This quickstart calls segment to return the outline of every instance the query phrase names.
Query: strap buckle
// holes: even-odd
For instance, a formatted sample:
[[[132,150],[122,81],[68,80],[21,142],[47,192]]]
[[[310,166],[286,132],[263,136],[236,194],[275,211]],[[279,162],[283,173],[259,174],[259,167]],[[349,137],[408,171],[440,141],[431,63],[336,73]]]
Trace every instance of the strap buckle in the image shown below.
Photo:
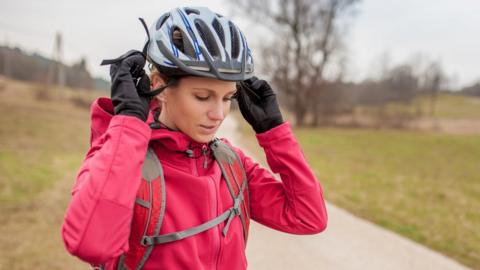
[[[153,238],[149,236],[143,236],[141,241],[141,245],[146,247],[147,246],[152,246],[153,244]]]
[[[223,234],[225,238],[227,234],[231,223],[234,217],[237,216],[241,215],[241,213],[240,206],[243,200],[243,195],[241,192],[234,200],[234,204],[230,209],[230,214],[228,217],[227,223],[226,224],[223,230]]]

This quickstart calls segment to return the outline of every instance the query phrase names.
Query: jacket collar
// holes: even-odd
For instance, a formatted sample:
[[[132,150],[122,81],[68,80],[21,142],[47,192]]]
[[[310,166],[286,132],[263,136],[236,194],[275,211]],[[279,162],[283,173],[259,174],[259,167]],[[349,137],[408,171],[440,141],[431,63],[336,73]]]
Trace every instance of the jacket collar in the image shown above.
[[[212,155],[211,151],[209,146],[211,142],[207,143],[201,143],[197,142],[190,137],[184,133],[178,130],[173,130],[167,127],[166,125],[155,119],[158,119],[158,113],[150,111],[149,116],[147,122],[151,127],[155,125],[158,127],[156,128],[152,128],[152,131],[150,141],[153,142],[153,145],[160,146],[163,150],[163,151],[180,153],[190,158],[198,158],[203,156],[206,159],[210,159]]]
[[[161,124],[162,126],[158,129],[152,129],[152,132],[150,140],[153,141],[158,141],[167,148],[173,151],[180,151],[182,152],[191,149],[198,149],[209,148],[209,143],[201,143],[197,142],[184,133],[176,130],[172,130],[165,126],[166,125]]]

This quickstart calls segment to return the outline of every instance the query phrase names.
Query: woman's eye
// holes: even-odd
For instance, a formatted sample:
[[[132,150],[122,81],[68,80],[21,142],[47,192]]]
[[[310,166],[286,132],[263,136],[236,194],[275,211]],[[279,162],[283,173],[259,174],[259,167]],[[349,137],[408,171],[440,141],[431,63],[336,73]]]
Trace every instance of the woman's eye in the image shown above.
[[[225,96],[224,101],[230,101],[234,98],[232,97],[226,97]]]
[[[202,101],[206,101],[209,97],[207,96],[203,97],[205,96],[195,96],[198,100]]]

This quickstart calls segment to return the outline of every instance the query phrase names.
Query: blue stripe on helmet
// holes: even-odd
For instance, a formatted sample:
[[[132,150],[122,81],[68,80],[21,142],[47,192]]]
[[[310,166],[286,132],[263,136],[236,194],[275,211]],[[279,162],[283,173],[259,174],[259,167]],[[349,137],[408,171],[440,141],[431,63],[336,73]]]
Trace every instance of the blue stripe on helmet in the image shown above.
[[[175,64],[169,61],[165,60],[164,59],[164,63],[168,65],[175,66],[177,66]]]
[[[190,24],[189,24],[188,20],[181,9],[178,9],[180,15],[191,36],[194,43],[194,47],[196,55],[197,60],[200,60],[199,55],[200,57],[200,53],[199,46],[194,33],[192,29]]]

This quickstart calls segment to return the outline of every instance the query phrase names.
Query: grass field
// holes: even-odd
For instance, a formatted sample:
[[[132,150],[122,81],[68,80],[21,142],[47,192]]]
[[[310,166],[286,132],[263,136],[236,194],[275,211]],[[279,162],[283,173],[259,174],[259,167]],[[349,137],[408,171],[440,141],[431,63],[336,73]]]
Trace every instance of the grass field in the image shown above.
[[[43,87],[37,85],[3,80],[0,95],[0,213],[0,269],[87,269],[87,266],[69,255],[64,248],[60,236],[60,227],[69,198],[76,171],[88,147],[89,129],[89,117],[88,108],[75,107],[71,101],[75,93],[66,90],[60,97],[57,89],[50,89],[46,94],[51,100],[40,100],[36,99]],[[87,95],[82,98],[92,99]]]
[[[295,129],[295,133],[309,162],[323,186],[327,200],[355,214],[447,255],[475,269],[480,269],[480,135],[457,135],[387,130],[318,128],[316,129]],[[249,128],[244,126],[241,131],[248,140],[247,146],[259,157],[263,157]]]
[[[444,253],[464,263],[480,269],[480,137],[385,131],[318,129],[316,130],[297,130],[296,133],[316,174],[325,187],[327,199],[351,212]]]
[[[473,97],[443,93],[442,93],[437,96],[434,108],[434,117],[442,119],[462,119],[460,120],[473,119],[477,120],[480,119],[480,97]],[[411,102],[411,104],[407,106],[402,103],[392,103],[385,107],[387,112],[408,112],[415,116],[416,109],[420,108],[423,117],[430,117],[430,97],[426,96],[419,96]],[[358,109],[358,113],[371,113],[375,114],[377,109],[373,107],[363,107]]]
[[[435,116],[440,118],[451,119],[480,119],[480,98],[476,98],[464,96],[447,94],[440,94],[438,97],[435,109]],[[428,98],[421,98],[420,101],[427,108],[429,102]]]

